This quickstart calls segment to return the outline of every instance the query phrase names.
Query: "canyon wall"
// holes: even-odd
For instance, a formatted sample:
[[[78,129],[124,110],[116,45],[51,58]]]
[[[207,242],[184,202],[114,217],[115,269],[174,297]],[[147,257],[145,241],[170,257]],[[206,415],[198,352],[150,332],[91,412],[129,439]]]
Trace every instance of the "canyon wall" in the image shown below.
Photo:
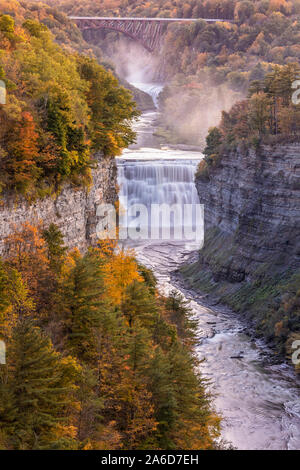
[[[6,195],[2,196],[0,203],[0,254],[4,253],[5,245],[4,241],[6,237],[16,230],[20,229],[22,223],[27,222],[32,224],[36,224],[40,222],[47,226],[51,223],[55,223],[63,233],[66,245],[71,248],[76,247],[83,251],[95,241],[95,232],[97,221],[96,212],[98,204],[105,203],[114,203],[117,199],[117,191],[116,187],[117,179],[117,172],[114,160],[103,158],[101,154],[97,154],[93,157],[97,160],[97,169],[93,170],[93,182],[89,191],[82,188],[76,188],[67,184],[56,198],[45,198],[29,205],[24,199],[17,202],[12,198]]]
[[[215,251],[211,245],[209,253],[203,252],[203,261],[210,264],[216,278],[223,277],[233,281],[241,281],[254,275],[266,264],[271,264],[273,272],[288,268],[295,269],[300,267],[300,148],[299,144],[272,147],[264,146],[259,149],[238,150],[223,155],[219,166],[210,170],[209,179],[197,177],[196,184],[201,203],[205,205],[205,222],[209,245],[214,238]],[[217,247],[222,249],[223,254],[220,258]]]
[[[205,242],[197,261],[182,268],[182,273],[188,285],[206,295],[213,302],[226,304],[252,323],[257,335],[265,337],[269,343],[281,354],[289,354],[291,342],[300,338],[299,326],[300,322],[300,144],[261,146],[256,150],[252,149],[231,151],[223,154],[219,163],[214,167],[210,167],[208,174],[197,172],[196,184],[201,203],[205,205]]]

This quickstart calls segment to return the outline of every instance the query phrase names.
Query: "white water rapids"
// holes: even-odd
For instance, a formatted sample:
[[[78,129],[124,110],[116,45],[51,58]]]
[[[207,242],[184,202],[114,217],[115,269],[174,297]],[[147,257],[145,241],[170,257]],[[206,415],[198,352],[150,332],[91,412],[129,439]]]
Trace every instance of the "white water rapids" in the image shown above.
[[[238,316],[224,308],[206,308],[201,301],[201,296],[178,287],[189,301],[199,324],[199,342],[196,351],[200,359],[207,359],[201,366],[202,374],[211,380],[211,389],[215,396],[214,403],[216,410],[223,418],[222,437],[238,449],[300,449],[300,386],[290,366],[283,364],[273,365],[268,359],[271,355],[264,343],[250,338],[245,325],[239,322]],[[153,136],[154,123],[158,113],[152,112],[143,115],[137,125],[138,142],[117,159],[120,191],[120,198],[127,196],[129,204],[142,203],[148,206],[153,202],[180,203],[197,203],[198,197],[194,184],[194,174],[196,166],[202,155],[194,152],[162,148]],[[147,266],[153,269],[162,292],[166,293],[173,289],[170,273],[190,257],[190,250],[196,250],[197,246],[188,246],[183,242],[155,241],[134,243],[138,259]],[[136,83],[135,85],[152,95],[156,104],[161,87]],[[240,359],[232,358],[240,355]]]

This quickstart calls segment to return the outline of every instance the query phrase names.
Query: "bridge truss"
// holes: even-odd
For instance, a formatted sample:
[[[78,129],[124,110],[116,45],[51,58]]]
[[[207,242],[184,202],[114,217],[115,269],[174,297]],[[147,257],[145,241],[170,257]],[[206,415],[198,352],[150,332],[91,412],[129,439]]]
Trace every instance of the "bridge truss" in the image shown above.
[[[69,18],[76,23],[80,30],[87,31],[107,29],[119,32],[124,34],[141,43],[149,52],[153,52],[159,45],[165,29],[165,25],[172,22],[192,22],[197,21],[197,19],[183,18],[127,18],[105,17],[72,17]],[[209,22],[225,21],[226,20],[212,19],[204,19],[204,21]]]

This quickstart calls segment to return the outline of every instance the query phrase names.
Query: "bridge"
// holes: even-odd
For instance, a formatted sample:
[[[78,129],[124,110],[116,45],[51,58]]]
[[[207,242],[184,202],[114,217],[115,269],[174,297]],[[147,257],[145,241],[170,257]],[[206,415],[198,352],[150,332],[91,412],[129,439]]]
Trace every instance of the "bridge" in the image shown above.
[[[201,20],[211,23],[222,22],[231,22],[232,20],[219,19],[193,18],[134,18],[102,17],[80,17],[70,16],[69,18],[76,23],[81,31],[95,31],[103,29],[108,29],[114,31],[120,32],[141,43],[149,52],[153,52],[159,45],[160,41],[165,29],[165,25],[172,22],[189,23]]]

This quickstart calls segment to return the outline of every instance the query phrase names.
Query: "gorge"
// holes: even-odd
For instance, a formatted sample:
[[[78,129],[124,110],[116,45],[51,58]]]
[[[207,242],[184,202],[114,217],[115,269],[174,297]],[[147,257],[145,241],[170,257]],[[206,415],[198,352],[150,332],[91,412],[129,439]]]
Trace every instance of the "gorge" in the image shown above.
[[[218,305],[213,307],[209,306],[206,296],[194,291],[190,271],[198,278],[203,270],[199,262],[197,246],[175,241],[166,242],[162,241],[134,242],[130,241],[129,245],[135,248],[139,261],[153,270],[158,279],[160,290],[166,294],[177,288],[190,302],[194,315],[198,322],[198,333],[199,341],[196,351],[199,358],[206,360],[201,365],[201,371],[211,382],[212,393],[216,395],[214,400],[217,411],[223,418],[222,437],[238,449],[298,449],[300,444],[300,413],[299,402],[300,384],[297,380],[291,367],[281,361],[277,363],[272,360],[273,353],[262,339],[255,338],[252,329],[227,308]],[[129,196],[129,202],[149,204],[150,200],[171,203],[183,198],[197,202],[198,196],[195,192],[194,180],[195,162],[201,160],[204,156],[189,151],[162,149],[156,139],[152,136],[156,114],[152,112],[144,114],[137,126],[138,134],[138,143],[124,153],[118,160],[118,177],[121,198],[125,195]],[[219,207],[219,197],[211,181],[211,193],[197,181],[197,187],[201,202],[204,202],[207,213],[205,217],[206,222],[215,218],[225,218],[228,212],[228,231],[232,230],[234,220],[229,209]],[[251,172],[248,162],[244,171],[232,170],[239,164],[239,160],[227,164],[228,174],[224,178],[222,189],[225,193],[224,204],[230,173],[233,184],[242,184],[242,178],[250,178]],[[185,284],[173,273],[186,263]],[[291,162],[286,164],[291,170],[290,178],[294,178],[292,166],[297,164],[291,148]],[[144,84],[143,89],[155,93],[154,98],[157,94],[157,88]],[[216,246],[215,256],[228,245]],[[239,210],[232,200],[231,210]],[[253,192],[250,179],[248,192]],[[162,182],[165,190],[159,195]],[[293,217],[293,203],[291,203],[291,217]],[[276,159],[276,155],[270,153],[270,157]],[[211,201],[215,201],[216,206],[212,207]],[[253,171],[257,167],[254,160]]]
[[[0,450],[50,449],[110,451],[239,450],[300,450],[300,258],[300,106],[292,98],[300,71],[300,1],[186,0],[137,2],[124,0],[82,0],[77,4],[64,0],[46,0],[46,4],[5,0],[0,8],[0,79],[8,94],[0,108],[0,350]],[[154,48],[138,45],[147,27],[165,21],[164,33]],[[107,31],[107,19],[96,33],[89,31],[94,17],[115,18]],[[98,228],[107,230],[109,210],[113,213],[114,235],[103,239]],[[117,27],[120,17],[129,29],[136,23],[134,36]],[[75,24],[74,17],[84,18],[83,33]],[[230,21],[207,20],[230,17]]]

